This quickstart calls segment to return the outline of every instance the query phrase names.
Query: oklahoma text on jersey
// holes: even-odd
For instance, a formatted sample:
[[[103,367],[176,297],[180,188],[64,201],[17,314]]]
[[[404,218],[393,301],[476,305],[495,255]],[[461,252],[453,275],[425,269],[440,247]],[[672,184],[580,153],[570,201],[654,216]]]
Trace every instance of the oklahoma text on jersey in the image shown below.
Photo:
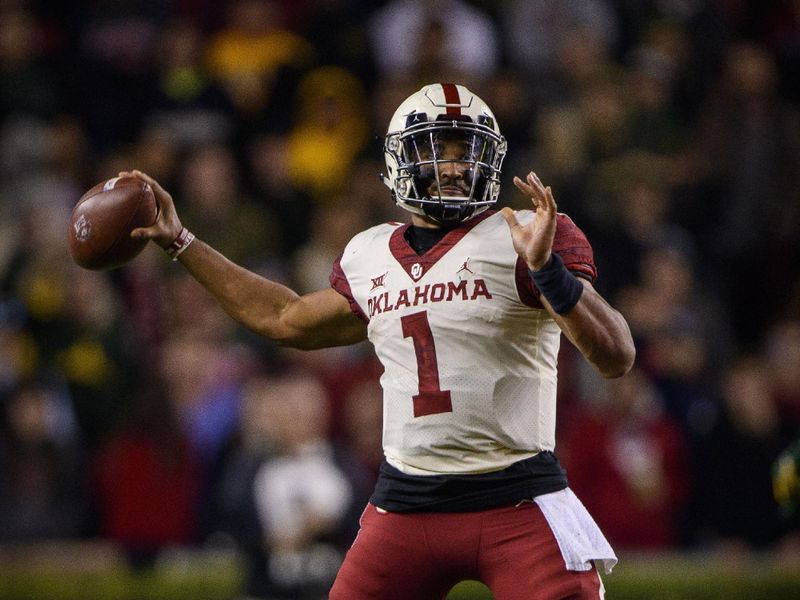
[[[405,307],[411,307],[431,303],[450,302],[455,299],[468,300],[475,300],[479,298],[493,299],[484,279],[478,278],[477,279],[434,283],[401,290],[395,297],[387,291],[379,294],[368,299],[368,314],[370,318],[378,314],[395,310]]]

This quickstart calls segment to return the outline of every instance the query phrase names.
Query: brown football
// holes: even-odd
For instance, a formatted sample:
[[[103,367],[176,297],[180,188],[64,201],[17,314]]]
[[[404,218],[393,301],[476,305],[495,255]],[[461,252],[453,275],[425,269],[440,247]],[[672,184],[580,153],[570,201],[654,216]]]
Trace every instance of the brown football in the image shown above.
[[[130,237],[130,232],[137,227],[145,227],[153,224],[157,216],[157,205],[151,187],[145,182],[133,177],[116,177],[95,185],[80,198],[71,214],[68,236],[70,250],[73,260],[82,267],[93,270],[105,270],[117,268],[137,256],[146,245],[147,240],[137,240]]]

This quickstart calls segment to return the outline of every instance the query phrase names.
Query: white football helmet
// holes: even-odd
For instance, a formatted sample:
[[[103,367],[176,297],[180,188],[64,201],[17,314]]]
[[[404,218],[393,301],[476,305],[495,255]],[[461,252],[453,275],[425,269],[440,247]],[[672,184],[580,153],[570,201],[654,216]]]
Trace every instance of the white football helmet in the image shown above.
[[[469,219],[496,203],[500,189],[500,169],[508,147],[492,112],[482,100],[463,86],[449,83],[426,85],[401,103],[391,119],[384,143],[385,160],[388,173],[381,176],[399,206],[413,213],[425,216],[440,224],[451,224]]]

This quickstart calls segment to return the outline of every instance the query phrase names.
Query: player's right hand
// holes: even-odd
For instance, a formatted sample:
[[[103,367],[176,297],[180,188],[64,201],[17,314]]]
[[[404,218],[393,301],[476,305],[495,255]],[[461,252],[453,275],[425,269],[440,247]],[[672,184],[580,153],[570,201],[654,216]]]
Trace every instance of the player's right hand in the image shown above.
[[[157,181],[148,175],[138,170],[120,172],[120,176],[136,177],[148,183],[153,190],[158,208],[158,212],[156,220],[152,226],[134,229],[130,235],[134,238],[151,240],[161,247],[166,249],[176,239],[183,229],[182,224],[177,214],[172,197]]]

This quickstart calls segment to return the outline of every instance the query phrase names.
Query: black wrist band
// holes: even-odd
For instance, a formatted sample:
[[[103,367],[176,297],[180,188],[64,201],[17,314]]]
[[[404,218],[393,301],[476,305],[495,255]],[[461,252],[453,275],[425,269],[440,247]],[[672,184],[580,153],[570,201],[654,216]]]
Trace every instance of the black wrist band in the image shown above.
[[[583,286],[578,280],[565,266],[560,256],[553,252],[547,264],[539,270],[535,271],[529,270],[530,275],[539,292],[544,295],[557,314],[565,314],[575,306],[579,300],[583,291]]]

